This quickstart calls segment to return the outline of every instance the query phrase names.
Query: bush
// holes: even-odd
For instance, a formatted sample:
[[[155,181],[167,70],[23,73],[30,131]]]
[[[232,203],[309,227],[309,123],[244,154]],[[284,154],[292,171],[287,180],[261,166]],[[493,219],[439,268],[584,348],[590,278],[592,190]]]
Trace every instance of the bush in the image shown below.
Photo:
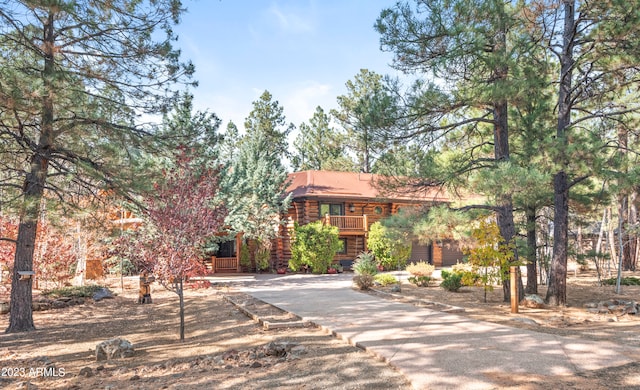
[[[289,268],[296,271],[307,266],[311,267],[314,273],[322,274],[326,273],[341,245],[339,238],[339,229],[334,226],[324,225],[321,220],[315,222],[300,226],[296,224],[291,245],[292,256],[289,262]]]
[[[356,258],[352,266],[354,272],[358,275],[377,275],[378,271],[377,265],[373,254],[369,252],[361,252]]]
[[[474,268],[472,264],[466,263],[457,263],[451,267],[453,272],[461,275],[461,282],[463,286],[483,286],[483,275],[479,274],[477,269]]]
[[[42,295],[49,297],[55,298],[62,297],[92,297],[95,292],[106,287],[98,285],[87,285],[83,286],[74,286],[66,287],[43,291]]]
[[[383,226],[379,221],[374,223],[370,227],[367,241],[367,245],[375,257],[376,263],[386,269],[399,269],[404,267],[411,253],[411,243],[404,234],[393,229]]]
[[[423,277],[423,276],[430,277],[435,269],[433,265],[423,261],[418,262],[410,264],[405,268],[407,272],[414,276]]]
[[[367,274],[364,274],[360,275],[356,275],[353,279],[354,283],[357,285],[360,290],[368,290],[372,287],[374,283],[374,279],[373,275]]]
[[[431,281],[431,277],[429,276],[412,276],[408,278],[409,282],[417,286],[418,287],[428,287]]]
[[[459,290],[463,286],[462,281],[462,274],[458,272],[450,272],[442,269],[441,275],[444,281],[439,286],[449,291],[455,292]]]
[[[374,281],[378,283],[383,286],[385,286],[398,283],[398,279],[394,276],[390,274],[386,273],[382,274],[378,274],[374,276]]]
[[[632,285],[636,285],[636,286],[640,285],[640,279],[632,276],[633,277],[627,277],[621,278],[621,285],[632,286]],[[616,285],[617,283],[617,278],[609,278],[611,279],[606,279],[602,280],[602,284],[605,285]]]

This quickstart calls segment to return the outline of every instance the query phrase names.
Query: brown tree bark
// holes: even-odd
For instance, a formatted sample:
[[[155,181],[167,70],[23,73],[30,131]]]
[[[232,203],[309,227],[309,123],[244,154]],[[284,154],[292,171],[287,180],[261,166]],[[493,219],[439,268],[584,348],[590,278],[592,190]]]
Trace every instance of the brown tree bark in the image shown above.
[[[10,316],[9,325],[5,332],[17,332],[35,330],[32,313],[32,288],[33,278],[21,280],[17,271],[33,271],[33,259],[40,208],[47,176],[50,157],[50,150],[53,144],[54,132],[53,126],[54,118],[54,106],[53,102],[54,90],[52,81],[55,73],[54,64],[54,15],[50,13],[44,25],[44,42],[43,49],[44,57],[43,84],[46,92],[42,98],[42,111],[40,137],[37,147],[31,158],[31,169],[24,182],[22,206],[15,253],[10,306]]]
[[[567,157],[568,131],[571,124],[571,112],[573,53],[575,30],[575,0],[563,0],[564,24],[562,53],[560,59],[560,78],[558,104],[558,122],[556,136],[559,170],[554,176],[554,234],[553,255],[550,267],[550,281],[546,297],[548,303],[554,305],[566,305],[566,286],[568,247],[569,179],[565,169],[568,165]]]
[[[528,294],[538,294],[537,269],[537,260],[536,219],[536,211],[535,207],[530,207],[525,210],[526,216],[527,246],[527,282],[525,292]]]

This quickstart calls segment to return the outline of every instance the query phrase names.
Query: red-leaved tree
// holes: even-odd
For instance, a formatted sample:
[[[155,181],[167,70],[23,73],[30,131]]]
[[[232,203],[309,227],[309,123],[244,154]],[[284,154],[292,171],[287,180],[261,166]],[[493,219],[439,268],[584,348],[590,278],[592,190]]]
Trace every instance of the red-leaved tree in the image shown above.
[[[177,160],[174,168],[166,173],[166,181],[155,186],[156,193],[147,201],[147,212],[148,226],[144,228],[143,240],[138,242],[147,246],[138,253],[145,257],[144,262],[160,283],[177,294],[180,302],[180,341],[184,340],[184,298],[183,289],[185,280],[191,277],[204,274],[206,270],[202,262],[205,240],[222,230],[226,209],[222,205],[213,203],[218,191],[218,170],[192,165],[192,159],[183,154]]]
[[[15,240],[17,239],[18,225],[17,219],[14,219],[7,216],[0,216],[0,280],[3,284],[10,281],[11,271],[13,267],[13,261],[15,254]]]
[[[36,239],[36,246],[34,252],[34,267],[37,279],[46,282],[52,282],[58,288],[71,281],[74,275],[75,267],[78,259],[78,255],[73,243],[73,237],[67,234],[63,234],[60,230],[44,220],[38,225]]]

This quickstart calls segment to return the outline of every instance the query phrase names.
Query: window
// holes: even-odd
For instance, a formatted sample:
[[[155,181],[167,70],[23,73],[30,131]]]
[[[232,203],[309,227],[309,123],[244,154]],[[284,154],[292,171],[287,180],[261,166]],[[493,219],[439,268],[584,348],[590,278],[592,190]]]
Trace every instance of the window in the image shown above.
[[[236,244],[235,240],[230,240],[232,241],[228,241],[220,243],[219,246],[218,250],[215,254],[216,257],[224,258],[231,257],[236,257]]]
[[[320,217],[322,217],[326,215],[326,214],[333,215],[344,215],[343,208],[343,204],[337,204],[321,203],[320,206]]]
[[[347,254],[347,238],[340,238],[341,247],[340,248],[336,253],[337,254]]]
[[[375,214],[382,214],[383,210],[381,206],[376,206],[374,209]]]

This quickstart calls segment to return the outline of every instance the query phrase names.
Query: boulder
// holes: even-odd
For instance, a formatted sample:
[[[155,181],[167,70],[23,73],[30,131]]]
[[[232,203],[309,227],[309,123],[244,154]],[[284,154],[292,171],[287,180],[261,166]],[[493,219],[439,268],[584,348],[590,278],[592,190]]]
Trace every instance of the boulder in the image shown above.
[[[128,341],[124,339],[118,338],[112,338],[114,339],[107,340],[100,343],[96,346],[96,361],[116,359],[132,357],[135,352],[132,344]]]
[[[98,302],[99,301],[103,299],[110,299],[114,298],[114,297],[111,291],[107,288],[101,288],[95,292],[92,297],[94,301]]]
[[[522,306],[530,308],[543,308],[545,307],[545,303],[543,298],[538,295],[534,294],[527,294],[520,303]]]

